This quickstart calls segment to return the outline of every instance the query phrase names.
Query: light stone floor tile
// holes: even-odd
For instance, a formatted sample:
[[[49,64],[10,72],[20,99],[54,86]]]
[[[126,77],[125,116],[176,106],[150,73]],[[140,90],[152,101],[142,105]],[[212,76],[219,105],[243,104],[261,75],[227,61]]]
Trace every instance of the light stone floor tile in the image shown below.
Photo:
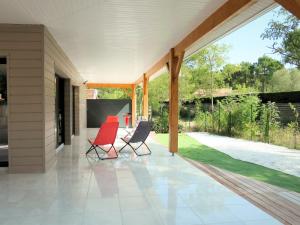
[[[144,211],[151,209],[151,206],[145,197],[120,197],[120,201],[121,211],[123,212],[137,210],[146,210]]]
[[[96,129],[82,130],[80,137],[73,137],[73,146],[66,146],[57,155],[57,164],[46,173],[42,174],[8,174],[4,171],[0,171],[0,225],[54,225],[58,224],[87,225],[101,224],[106,225],[207,225],[211,224],[220,225],[276,225],[281,224],[267,214],[214,180],[178,156],[172,157],[164,147],[150,140],[148,142],[153,152],[152,156],[136,157],[130,149],[125,149],[117,160],[98,161],[94,153],[86,159],[85,152],[88,148],[87,137],[95,136]],[[116,147],[120,148],[123,144],[117,140]]]
[[[269,219],[265,220],[259,220],[247,221],[243,224],[248,225],[259,225],[257,224],[262,225],[279,225],[282,223],[278,222],[274,222],[274,220],[272,219]]]
[[[139,210],[122,212],[122,217],[123,225],[165,225],[159,216],[160,215],[155,214],[151,209],[149,210]]]
[[[201,217],[196,214],[191,208],[187,208],[183,207],[184,208],[169,209],[165,209],[159,210],[160,215],[166,225],[200,225],[204,224],[204,222],[201,218]]]

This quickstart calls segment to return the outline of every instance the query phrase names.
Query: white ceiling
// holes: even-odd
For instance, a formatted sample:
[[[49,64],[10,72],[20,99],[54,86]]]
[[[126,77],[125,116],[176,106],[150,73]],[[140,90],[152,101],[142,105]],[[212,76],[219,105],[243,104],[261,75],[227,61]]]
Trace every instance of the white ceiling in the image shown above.
[[[0,0],[0,23],[33,24],[45,24],[49,30],[79,71],[83,78],[90,82],[109,83],[132,83],[170,49],[227,0]],[[272,0],[260,0],[260,2],[269,2]]]

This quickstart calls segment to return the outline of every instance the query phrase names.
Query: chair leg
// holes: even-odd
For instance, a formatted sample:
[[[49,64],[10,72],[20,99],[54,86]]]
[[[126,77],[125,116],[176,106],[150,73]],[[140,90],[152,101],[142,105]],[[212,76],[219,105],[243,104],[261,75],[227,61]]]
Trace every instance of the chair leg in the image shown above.
[[[149,147],[148,146],[144,141],[143,143],[146,147],[148,150],[150,155],[152,153]]]
[[[95,151],[99,159],[101,159],[101,158],[96,148],[95,147]]]
[[[129,144],[123,140],[126,144],[120,149],[119,150],[118,149],[119,153]]]
[[[87,155],[87,154],[91,152],[93,149],[95,151],[99,159],[101,159],[101,158],[98,152],[97,151],[96,147],[98,147],[100,146],[92,145],[91,146],[87,152],[86,153],[86,157]]]
[[[136,148],[134,148],[129,142],[128,144],[132,149],[137,156],[141,156],[150,155],[152,153],[148,146],[147,146],[145,142],[143,142]],[[137,153],[137,150],[144,144],[146,146],[149,152],[150,153],[146,153],[142,154]]]
[[[98,154],[98,152],[97,154],[99,159],[103,160],[110,159],[114,159],[118,158],[118,155],[116,150],[114,146],[115,145],[111,145],[111,146],[108,151],[105,150],[99,146],[96,146],[99,148],[103,151],[107,153],[113,148],[116,154],[116,156],[114,157],[100,157]],[[96,151],[97,153],[97,149]]]
[[[86,155],[90,152],[95,149],[94,145],[90,145],[92,146],[86,151]]]
[[[101,150],[107,153],[110,151],[113,146],[111,146],[106,152],[106,150],[99,147]]]

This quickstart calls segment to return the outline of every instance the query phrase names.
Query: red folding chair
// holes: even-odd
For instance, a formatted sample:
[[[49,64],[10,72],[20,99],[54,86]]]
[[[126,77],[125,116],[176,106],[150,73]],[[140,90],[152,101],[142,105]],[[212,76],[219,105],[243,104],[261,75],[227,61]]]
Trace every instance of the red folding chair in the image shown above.
[[[86,153],[86,155],[92,151],[94,149],[99,159],[103,160],[106,159],[113,159],[118,157],[118,156],[117,152],[114,146],[114,144],[116,137],[119,125],[119,123],[117,122],[105,122],[101,126],[95,139],[88,139],[88,140],[91,145],[89,149]],[[115,156],[111,157],[100,157],[99,152],[98,154],[97,148],[101,149],[103,151],[108,154],[113,149],[115,153]],[[102,147],[106,145],[111,145],[111,147],[107,150],[106,150]]]
[[[109,114],[106,118],[106,121],[104,122],[119,122],[119,120],[118,116],[110,115]]]

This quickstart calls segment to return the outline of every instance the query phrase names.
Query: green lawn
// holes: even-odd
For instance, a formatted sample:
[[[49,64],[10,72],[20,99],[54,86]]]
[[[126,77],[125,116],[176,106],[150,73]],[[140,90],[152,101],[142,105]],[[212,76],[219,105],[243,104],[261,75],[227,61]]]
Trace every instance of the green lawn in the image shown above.
[[[243,161],[235,159],[226,154],[225,154],[207,146],[203,145],[194,139],[184,134],[179,134],[179,154],[184,157],[188,158],[207,164],[229,171],[252,178],[293,191],[300,192],[300,178],[295,176],[290,175],[279,171],[267,168],[256,164]],[[168,134],[156,134],[156,140],[163,145],[167,146],[168,142]]]

